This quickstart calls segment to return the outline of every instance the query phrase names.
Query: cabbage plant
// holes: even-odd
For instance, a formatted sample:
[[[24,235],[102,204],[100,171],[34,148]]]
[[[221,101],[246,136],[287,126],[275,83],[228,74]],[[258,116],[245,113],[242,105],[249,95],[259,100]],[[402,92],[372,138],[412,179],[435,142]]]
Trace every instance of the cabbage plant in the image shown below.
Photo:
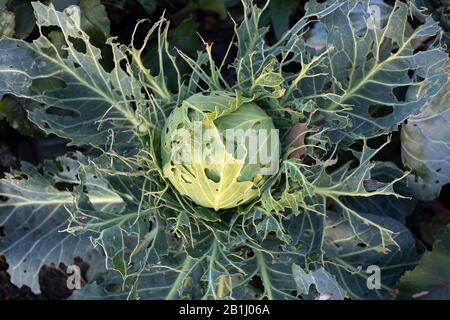
[[[214,60],[211,43],[204,43],[204,50],[192,57],[168,43],[169,22],[163,17],[154,24],[140,20],[127,46],[110,37],[107,42],[114,66],[105,67],[104,52],[92,44],[80,21],[80,7],[72,6],[59,13],[51,4],[32,3],[40,36],[31,42],[3,37],[0,41],[0,96],[12,95],[23,101],[30,120],[45,132],[67,139],[72,147],[89,145],[96,151],[85,155],[75,152],[36,166],[26,162],[0,180],[0,221],[4,236],[0,240],[0,251],[8,260],[12,282],[39,292],[38,277],[40,268],[51,263],[71,265],[77,256],[89,264],[88,283],[73,292],[72,298],[123,299],[217,299],[384,299],[396,297],[396,285],[401,276],[421,259],[413,236],[405,226],[405,217],[415,208],[405,178],[410,172],[391,162],[377,162],[377,154],[390,144],[391,136],[405,120],[418,115],[423,107],[447,81],[447,54],[440,44],[442,33],[439,24],[412,3],[397,1],[392,7],[380,1],[356,0],[308,1],[305,13],[274,45],[265,40],[270,29],[260,21],[265,8],[244,0],[242,18],[235,22],[235,36],[223,61]],[[151,42],[157,42],[158,69],[148,69],[142,56]],[[178,75],[176,89],[168,85],[168,72]],[[49,30],[58,30],[62,36],[57,43],[49,35]],[[196,128],[210,133],[206,139],[196,137]],[[180,63],[190,66],[190,74],[180,72]],[[227,132],[239,129],[242,135],[227,136]],[[137,41],[137,35],[148,31],[144,41]],[[405,91],[416,87],[415,94],[406,96]]]

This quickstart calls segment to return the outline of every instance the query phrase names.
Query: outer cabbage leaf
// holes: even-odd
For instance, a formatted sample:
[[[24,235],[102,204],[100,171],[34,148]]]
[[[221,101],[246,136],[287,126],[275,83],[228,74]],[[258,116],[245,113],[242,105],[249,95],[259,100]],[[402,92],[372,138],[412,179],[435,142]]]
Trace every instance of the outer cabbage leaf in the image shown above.
[[[414,52],[412,41],[421,37],[438,35],[441,31],[438,24],[429,16],[423,25],[418,26],[410,36],[406,34],[407,19],[410,10],[408,5],[397,0],[385,25],[377,25],[377,20],[369,16],[365,30],[358,32],[353,24],[355,20],[350,13],[362,6],[367,9],[369,1],[347,1],[343,5],[320,21],[327,31],[327,48],[334,48],[328,52],[327,58],[329,66],[325,71],[328,75],[306,79],[300,83],[299,92],[304,99],[309,95],[321,94],[327,85],[331,85],[331,92],[338,95],[338,99],[318,99],[317,104],[330,111],[338,105],[351,108],[341,113],[349,115],[352,120],[351,132],[347,133],[352,137],[369,137],[389,132],[410,115],[417,114],[424,103],[440,89],[448,78],[443,68],[448,58],[447,54],[439,47],[423,51]],[[400,93],[402,87],[423,85],[424,90],[410,101],[404,101]],[[310,2],[307,7],[315,9],[314,2]],[[332,78],[331,83],[326,80]]]
[[[70,185],[78,183],[76,176],[79,164],[77,159],[65,158],[60,158],[57,163],[46,162],[42,169],[43,174],[35,167],[23,162],[21,171],[8,174],[5,179],[0,180],[0,224],[4,229],[5,237],[0,240],[0,253],[5,256],[10,266],[8,271],[11,276],[11,281],[18,286],[27,285],[36,293],[40,293],[38,279],[39,271],[43,265],[63,263],[67,265],[73,264],[73,258],[80,257],[90,265],[89,276],[93,276],[97,272],[103,270],[103,259],[98,250],[94,248],[89,238],[92,234],[73,235],[63,231],[67,228],[68,220],[68,209],[74,208],[74,199],[70,191],[61,191],[56,187]],[[119,204],[123,202],[119,196],[102,192],[93,192],[90,200],[100,208],[105,208]],[[95,183],[90,183],[91,190],[97,189]]]
[[[439,25],[430,16],[413,31],[407,28],[412,8],[399,0],[390,11],[388,6],[381,7],[381,20],[370,15],[372,2],[368,0],[347,1],[326,1],[322,3],[311,1],[307,2],[305,16],[297,23],[274,46],[268,46],[263,40],[268,28],[259,27],[261,9],[248,5],[244,14],[252,16],[236,29],[239,50],[235,65],[238,78],[237,87],[250,96],[281,98],[281,103],[271,100],[270,107],[278,114],[289,115],[294,119],[301,116],[298,109],[309,101],[314,101],[318,109],[312,123],[338,130],[331,135],[335,142],[343,138],[357,139],[372,137],[388,133],[411,115],[418,114],[423,104],[438,91],[448,79],[444,67],[449,56],[438,44],[422,51],[414,49],[418,40],[427,37],[439,39],[441,32]],[[312,17],[316,17],[325,34],[326,43],[316,50],[307,45],[304,35],[311,24]],[[423,87],[419,94],[411,100],[404,100],[404,90],[408,87]],[[297,72],[284,72],[284,69],[295,69],[295,63],[300,63],[301,69]]]
[[[409,271],[403,275],[398,284],[399,298],[410,299],[448,300],[450,297],[450,225],[446,225],[438,234],[431,252],[425,253],[418,265],[414,270]]]
[[[306,295],[309,293],[311,285],[314,285],[316,290],[321,294],[317,299],[320,300],[342,300],[346,297],[346,292],[340,287],[335,278],[322,268],[309,273],[306,273],[303,269],[296,265],[293,266],[294,279],[297,285],[298,291]]]
[[[121,67],[120,63],[127,60],[122,48],[109,40],[115,65],[111,72],[106,71],[101,64],[101,51],[90,43],[88,35],[80,28],[80,9],[74,5],[61,12],[56,11],[51,3],[48,7],[36,1],[33,5],[38,25],[41,31],[41,36],[31,44],[22,41],[5,38],[0,41],[0,96],[9,94],[30,99],[33,103],[28,104],[29,118],[47,133],[53,133],[71,140],[74,145],[88,144],[103,147],[112,142],[116,149],[132,149],[134,141],[130,140],[133,136],[133,128],[140,124],[133,111],[132,104],[141,105],[146,104],[139,83]],[[42,27],[54,26],[59,28],[63,34],[64,48],[57,48],[42,32]]]
[[[391,218],[375,216],[369,214],[365,215],[370,220],[395,232],[393,238],[397,244],[383,248],[378,245],[381,241],[380,237],[369,225],[362,223],[352,226],[341,214],[329,212],[327,219],[327,224],[325,232],[324,248],[325,254],[324,260],[326,270],[336,276],[337,280],[347,292],[351,299],[392,299],[395,295],[395,285],[404,272],[411,269],[418,263],[420,256],[416,251],[414,239],[406,227],[397,221]],[[379,287],[368,288],[369,281],[372,285],[375,278],[369,279],[373,274],[369,266],[374,266],[380,269]]]
[[[406,124],[402,126],[401,134],[402,148],[402,160],[405,166],[413,171],[408,178],[408,186],[415,198],[423,200],[432,200],[438,197],[441,189],[445,184],[450,183],[450,81],[429,101],[423,105],[421,113],[414,117],[409,118]],[[408,92],[408,97],[412,99],[416,96],[419,89],[413,89]]]
[[[343,202],[349,207],[358,212],[369,212],[372,214],[381,216],[390,217],[404,223],[407,217],[412,214],[418,201],[410,198],[402,198],[392,195],[376,195],[371,197],[359,197],[355,196],[349,197],[344,197]],[[377,162],[371,172],[371,179],[375,184],[384,183],[404,177],[405,173],[392,162]],[[406,179],[403,179],[394,185],[394,190],[403,196],[409,196],[410,194],[407,185]]]

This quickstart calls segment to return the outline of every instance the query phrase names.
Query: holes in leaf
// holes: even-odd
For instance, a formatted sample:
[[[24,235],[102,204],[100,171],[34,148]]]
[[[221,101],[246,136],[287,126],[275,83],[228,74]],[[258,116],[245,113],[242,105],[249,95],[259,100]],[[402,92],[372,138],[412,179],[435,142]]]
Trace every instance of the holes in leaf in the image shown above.
[[[399,46],[395,41],[392,45],[391,53],[394,54],[396,54],[397,53],[399,49]]]
[[[246,255],[247,258],[250,258],[254,256],[254,254],[253,250],[247,250]]]
[[[260,277],[261,276],[255,275],[249,282],[249,284],[260,291],[262,291],[264,290],[264,286],[262,281]]]
[[[72,192],[73,190],[78,184],[65,182],[58,182],[54,184],[54,187],[60,191],[67,191]]]
[[[113,283],[109,283],[111,284],[106,285],[105,289],[110,292],[119,292],[121,291],[121,287],[117,284]]]
[[[261,122],[259,121],[257,121],[253,126],[252,128],[255,130],[260,130],[261,126]]]
[[[393,91],[394,96],[396,97],[398,101],[405,101],[406,97],[406,93],[409,86],[401,86],[394,88]]]
[[[374,56],[372,52],[369,52],[366,56],[366,60],[367,62],[375,58],[374,57]]]
[[[198,117],[197,111],[193,110],[195,109],[188,108],[187,115],[188,119],[192,122],[198,120],[199,120]]]
[[[367,244],[361,242],[356,245],[361,248],[366,248],[367,246]]]
[[[352,68],[352,64],[349,62],[348,61],[345,65],[345,70],[350,71]]]
[[[182,174],[181,177],[181,178],[184,182],[188,184],[192,184],[192,179],[191,181],[190,177],[187,176]]]
[[[376,105],[371,105],[369,108],[368,112],[372,118],[381,118],[386,116],[392,113],[393,112],[393,108],[392,106]]]
[[[330,81],[326,82],[323,88],[324,91],[329,91],[332,87],[332,83],[333,82]]]
[[[217,170],[206,168],[205,167],[204,172],[207,178],[211,180],[216,183],[219,183],[221,179],[220,175],[217,171]]]
[[[289,62],[289,63],[282,66],[282,71],[288,73],[298,74],[301,70],[302,68],[300,63],[293,61],[294,62]],[[293,54],[291,52],[286,59],[288,61],[292,58]]]
[[[85,42],[83,40],[71,37],[69,37],[69,41],[73,44],[73,48],[80,53],[86,54],[87,51]]]
[[[132,110],[135,111],[137,110],[137,103],[134,101],[130,101],[129,105],[130,105]],[[132,98],[130,98],[128,96],[125,98],[129,98],[127,100],[132,100]]]
[[[128,65],[126,60],[121,60],[118,65],[119,65],[120,69],[122,69],[122,71],[126,72],[127,68]]]
[[[47,114],[60,116],[68,116],[73,118],[77,118],[80,117],[80,113],[79,112],[74,110],[62,109],[54,107],[50,107],[45,110],[45,111]]]
[[[4,227],[2,226],[0,226],[0,238],[4,238],[6,235],[4,229]]]

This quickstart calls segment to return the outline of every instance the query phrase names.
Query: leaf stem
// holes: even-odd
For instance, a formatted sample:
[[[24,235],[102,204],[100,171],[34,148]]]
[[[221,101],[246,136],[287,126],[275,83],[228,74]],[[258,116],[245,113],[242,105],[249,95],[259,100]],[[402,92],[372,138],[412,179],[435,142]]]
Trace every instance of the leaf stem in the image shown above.
[[[264,258],[262,252],[258,251],[259,252],[255,252],[255,254],[260,271],[261,278],[264,288],[265,291],[269,300],[274,300],[273,295],[272,293],[270,280],[268,272]]]
[[[184,262],[183,267],[173,284],[171,289],[167,295],[166,296],[166,300],[172,300],[176,299],[176,296],[178,292],[178,290],[180,286],[184,280],[188,271],[191,267],[194,261],[194,259],[188,255],[187,256]]]

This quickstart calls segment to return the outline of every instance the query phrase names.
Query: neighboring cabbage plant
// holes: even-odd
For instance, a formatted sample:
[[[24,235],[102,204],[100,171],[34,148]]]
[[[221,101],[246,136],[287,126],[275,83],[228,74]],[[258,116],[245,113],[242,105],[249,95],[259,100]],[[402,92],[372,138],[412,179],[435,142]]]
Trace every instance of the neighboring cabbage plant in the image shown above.
[[[12,282],[39,292],[38,276],[41,267],[52,263],[70,265],[77,256],[89,265],[88,283],[72,293],[72,298],[191,299],[375,299],[396,297],[396,281],[419,261],[415,240],[403,223],[414,208],[403,179],[409,173],[382,158],[380,151],[391,143],[391,134],[406,120],[416,115],[447,81],[445,66],[449,57],[440,44],[442,30],[432,18],[420,13],[411,3],[396,1],[393,6],[384,4],[380,11],[374,9],[381,1],[357,0],[307,1],[304,16],[275,43],[270,43],[269,28],[260,23],[264,9],[244,0],[242,17],[236,19],[235,36],[223,61],[213,60],[212,45],[204,42],[204,50],[192,57],[172,46],[167,39],[169,25],[164,17],[154,24],[141,20],[135,28],[130,45],[119,44],[115,38],[107,39],[111,57],[93,45],[80,20],[80,8],[74,5],[61,12],[39,2],[33,2],[39,36],[30,43],[10,38],[0,39],[0,96],[15,95],[23,104],[31,121],[45,132],[67,139],[71,146],[91,146],[93,152],[83,155],[77,152],[35,166],[25,162],[0,181],[0,225],[5,236],[0,239],[0,253],[6,255]],[[150,41],[159,45],[153,60],[159,64],[151,69],[145,64]],[[409,87],[421,87],[412,98],[404,99]],[[48,34],[49,30],[62,33],[57,45]],[[180,64],[190,67],[191,73],[180,72]],[[201,139],[195,135],[198,129],[209,134]],[[241,128],[242,135],[226,135]],[[309,38],[311,28],[321,31]],[[263,131],[277,134],[264,136]]]

